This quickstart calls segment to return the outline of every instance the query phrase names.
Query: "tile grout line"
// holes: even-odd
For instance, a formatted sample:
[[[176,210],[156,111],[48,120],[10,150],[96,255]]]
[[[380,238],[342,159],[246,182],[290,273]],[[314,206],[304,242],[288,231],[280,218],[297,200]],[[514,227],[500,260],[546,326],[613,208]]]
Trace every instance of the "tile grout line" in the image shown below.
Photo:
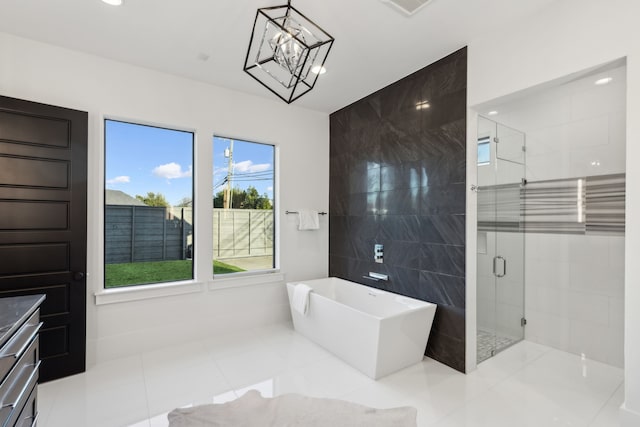
[[[236,399],[240,397],[236,392],[236,388],[232,385],[230,380],[229,380],[228,376],[219,364],[210,348],[207,346],[206,342],[202,341],[202,344],[206,351],[208,356],[220,373],[225,382],[227,387],[229,387],[228,391],[233,393],[235,395]]]
[[[501,384],[522,370],[531,363],[537,360],[552,350],[552,348],[549,348],[536,357],[524,363],[520,367],[504,377],[503,379],[499,380],[494,384],[488,386],[487,389],[488,390],[495,392],[494,388]],[[447,413],[429,425],[429,427],[434,427],[453,414],[460,409],[468,406],[472,403],[484,397],[484,393],[478,393],[477,395],[463,402],[458,406]],[[526,341],[525,339],[520,342]],[[486,360],[490,360],[490,358]]]
[[[604,402],[588,424],[588,426],[591,426],[602,412],[608,405],[611,400],[615,395],[621,387],[624,387],[624,380],[621,380],[620,384],[615,389],[608,397]]]
[[[147,416],[148,414],[147,422],[150,427],[151,425],[151,419],[152,417],[150,407],[150,403],[148,391],[147,380],[147,373],[145,369],[144,358],[143,360],[142,353],[140,353],[136,356],[139,357],[141,369],[142,369],[144,389],[145,391],[145,398],[147,409]]]
[[[494,389],[499,385],[510,379],[520,372],[524,370],[525,368],[541,358],[545,355],[549,353],[554,349],[548,348],[540,353],[539,355],[529,360],[524,363],[519,367],[508,374],[506,376],[490,386],[489,387],[490,391]],[[523,340],[523,342],[527,340]]]

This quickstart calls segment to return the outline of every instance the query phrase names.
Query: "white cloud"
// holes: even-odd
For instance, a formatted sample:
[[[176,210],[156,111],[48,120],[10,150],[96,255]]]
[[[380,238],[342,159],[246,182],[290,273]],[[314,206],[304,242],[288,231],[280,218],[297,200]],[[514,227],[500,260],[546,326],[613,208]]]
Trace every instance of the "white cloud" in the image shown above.
[[[269,192],[273,192],[273,188],[274,187],[270,186],[268,187],[267,187],[266,191]]]
[[[107,180],[106,183],[110,185],[121,184],[130,182],[130,177],[128,176],[117,176],[117,177]]]
[[[217,179],[227,174],[228,168],[226,167],[215,167],[213,173],[214,180],[215,179]]]
[[[247,160],[238,163],[234,163],[234,171],[242,173],[245,172],[252,173],[265,171],[271,169],[271,164],[268,163],[264,164],[253,164],[252,160]]]
[[[188,170],[183,171],[181,165],[173,162],[161,165],[153,169],[153,174],[158,177],[169,179],[183,178],[192,176],[192,166],[189,166]]]

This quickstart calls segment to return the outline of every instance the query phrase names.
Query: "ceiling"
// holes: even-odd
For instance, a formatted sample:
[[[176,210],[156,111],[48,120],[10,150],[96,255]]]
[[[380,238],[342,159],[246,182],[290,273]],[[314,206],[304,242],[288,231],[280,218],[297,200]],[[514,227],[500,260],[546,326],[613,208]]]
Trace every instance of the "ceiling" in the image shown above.
[[[277,98],[242,70],[257,8],[286,4],[285,0],[128,0],[120,7],[109,6],[99,0],[1,0],[0,5],[0,31],[240,91],[273,99]],[[320,77],[314,89],[292,104],[325,112],[333,112],[431,63],[492,31],[535,12],[549,3],[563,0],[434,0],[409,18],[380,0],[293,0],[292,5],[317,23],[336,39],[326,63],[327,72]]]

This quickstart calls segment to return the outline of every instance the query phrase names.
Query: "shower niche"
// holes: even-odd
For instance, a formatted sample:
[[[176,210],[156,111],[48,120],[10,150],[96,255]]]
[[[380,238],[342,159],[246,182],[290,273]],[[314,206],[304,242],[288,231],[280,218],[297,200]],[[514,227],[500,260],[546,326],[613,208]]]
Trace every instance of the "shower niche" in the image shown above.
[[[524,258],[525,250],[522,203],[526,182],[525,171],[526,165],[525,134],[479,115],[478,122],[478,218],[477,291],[477,363],[482,362],[499,352],[524,339]]]

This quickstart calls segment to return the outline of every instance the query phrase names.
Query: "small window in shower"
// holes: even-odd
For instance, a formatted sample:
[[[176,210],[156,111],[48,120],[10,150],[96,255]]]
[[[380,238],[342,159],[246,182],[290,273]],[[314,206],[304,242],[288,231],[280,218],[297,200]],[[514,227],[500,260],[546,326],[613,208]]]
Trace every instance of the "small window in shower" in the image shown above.
[[[491,153],[490,148],[490,136],[485,136],[487,137],[482,137],[478,139],[478,163],[477,161],[478,166],[482,165],[486,165],[490,164]]]

